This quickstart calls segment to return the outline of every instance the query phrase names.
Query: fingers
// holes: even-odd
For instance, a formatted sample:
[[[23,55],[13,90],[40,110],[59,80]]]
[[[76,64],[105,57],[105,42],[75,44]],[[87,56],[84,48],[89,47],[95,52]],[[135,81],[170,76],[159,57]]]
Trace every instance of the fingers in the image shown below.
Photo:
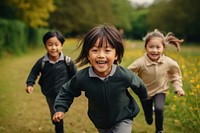
[[[56,112],[53,116],[53,121],[56,122],[60,122],[64,117],[64,113],[62,112]]]
[[[180,90],[178,91],[177,92],[178,96],[184,96],[185,94],[185,92],[181,90]]]
[[[28,86],[26,89],[27,94],[28,93],[32,93],[33,91],[33,87],[32,86]]]

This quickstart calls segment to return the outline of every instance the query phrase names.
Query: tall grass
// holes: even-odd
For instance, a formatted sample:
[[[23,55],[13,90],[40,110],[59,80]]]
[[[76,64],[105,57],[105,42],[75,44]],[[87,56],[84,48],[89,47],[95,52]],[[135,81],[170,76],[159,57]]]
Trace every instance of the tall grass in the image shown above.
[[[0,80],[0,133],[53,133],[54,129],[50,120],[49,110],[44,97],[41,93],[40,88],[37,83],[34,87],[34,92],[31,94],[25,94],[25,82],[29,72],[34,63],[42,56],[45,54],[45,50],[43,49],[30,49],[28,54],[16,57],[12,56],[6,57],[1,59],[0,64],[1,73]],[[183,45],[181,53],[176,53],[174,49],[170,49],[166,50],[166,54],[176,60],[179,64],[182,70],[184,87],[183,88],[186,92],[186,96],[182,97],[177,97],[171,89],[167,95],[165,110],[164,128],[166,133],[187,133],[200,132],[199,123],[200,111],[199,107],[200,99],[200,86],[199,81],[200,75],[199,71],[200,67],[200,48],[195,46],[187,47]],[[66,114],[64,119],[65,131],[67,133],[97,133],[96,129],[87,116],[87,100],[83,93],[80,97],[76,98],[70,109]],[[121,65],[125,67],[144,54],[143,46],[142,42],[138,42],[126,41],[126,47],[125,54]],[[145,123],[144,117],[142,109],[139,115],[135,119],[133,125],[133,133],[155,133],[154,124],[150,126]],[[67,39],[63,52],[74,59],[80,51],[73,51],[77,43],[77,39]]]

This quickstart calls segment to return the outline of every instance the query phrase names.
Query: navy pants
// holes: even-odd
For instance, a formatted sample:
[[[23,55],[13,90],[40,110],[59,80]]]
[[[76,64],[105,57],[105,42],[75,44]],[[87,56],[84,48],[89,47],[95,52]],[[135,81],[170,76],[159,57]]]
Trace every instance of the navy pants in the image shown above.
[[[155,110],[155,122],[156,132],[163,131],[163,127],[164,115],[163,116],[164,112],[164,107],[165,99],[166,95],[163,93],[159,93],[161,94],[157,94],[150,99],[143,101],[141,101],[145,116],[146,121],[148,124],[152,124],[153,120],[153,113]],[[153,107],[154,105],[154,109],[153,111]]]
[[[46,97],[46,100],[48,104],[51,116],[52,123],[55,125],[55,133],[64,133],[64,125],[63,127],[64,124],[62,119],[60,122],[54,122],[52,119],[55,112],[54,104],[55,102],[55,98],[50,97]]]

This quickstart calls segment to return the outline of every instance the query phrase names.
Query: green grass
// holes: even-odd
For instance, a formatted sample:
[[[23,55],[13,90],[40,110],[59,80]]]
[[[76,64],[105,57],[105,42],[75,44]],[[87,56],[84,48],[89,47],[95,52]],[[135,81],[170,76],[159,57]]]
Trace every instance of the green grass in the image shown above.
[[[54,133],[54,128],[51,123],[49,110],[44,97],[41,93],[39,85],[37,83],[34,87],[34,92],[31,94],[27,94],[25,91],[26,83],[25,85],[26,80],[31,68],[37,60],[40,57],[45,54],[45,49],[30,49],[28,53],[21,55],[17,57],[13,56],[5,56],[0,62],[1,77],[0,78],[0,133]],[[65,133],[97,133],[96,129],[89,119],[87,115],[87,100],[83,93],[80,97],[76,98],[70,109],[66,114],[64,120],[65,124]],[[142,109],[138,116],[134,119],[133,128],[133,133],[154,133],[154,123],[150,126],[145,123]],[[183,133],[182,129],[180,125],[174,124],[174,118],[168,115],[165,117],[164,124],[165,132],[176,133]],[[141,56],[142,51],[137,53],[137,50],[133,50],[135,47],[134,43],[133,45],[127,44],[125,55],[124,59],[121,65],[126,66],[132,62],[134,58],[129,57],[129,52],[136,52],[137,56]],[[77,56],[78,52],[71,52],[76,45],[77,40],[67,40],[67,44],[65,46],[63,51],[67,55],[71,56],[73,59]],[[188,56],[188,53],[191,53],[190,56],[199,56],[199,47],[187,47],[182,49],[185,56]],[[142,46],[136,47],[141,51]],[[138,100],[138,97],[133,96]]]

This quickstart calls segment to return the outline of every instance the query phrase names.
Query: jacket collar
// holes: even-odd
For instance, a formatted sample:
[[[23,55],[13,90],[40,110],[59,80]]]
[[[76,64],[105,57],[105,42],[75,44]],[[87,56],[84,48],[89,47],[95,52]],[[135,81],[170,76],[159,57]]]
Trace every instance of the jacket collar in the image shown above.
[[[160,64],[164,63],[164,61],[165,55],[163,53],[157,62],[155,62],[151,61],[149,57],[148,57],[146,52],[144,58],[145,56],[145,62],[146,66],[155,65],[156,64]]]
[[[115,73],[117,66],[118,65],[113,64],[111,70],[111,71],[107,77],[103,78],[98,76],[93,70],[92,66],[89,67],[89,76],[92,77],[97,77],[103,80],[104,79],[110,76],[113,76],[114,72]]]
[[[60,55],[59,59],[55,62],[53,62],[49,59],[48,54],[49,53],[46,53],[42,61],[49,61],[49,62],[54,64],[55,63],[61,61],[65,60],[64,59],[64,55],[62,51],[60,54]]]

